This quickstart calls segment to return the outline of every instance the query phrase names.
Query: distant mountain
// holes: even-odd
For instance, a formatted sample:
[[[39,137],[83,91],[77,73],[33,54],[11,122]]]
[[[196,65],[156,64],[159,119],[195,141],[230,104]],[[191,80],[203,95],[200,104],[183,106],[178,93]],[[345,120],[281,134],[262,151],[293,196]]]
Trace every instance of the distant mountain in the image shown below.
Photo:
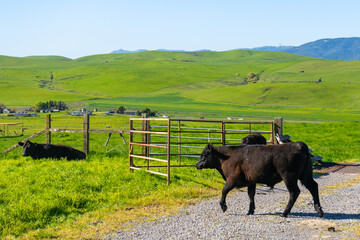
[[[351,38],[342,38],[326,39],[322,39],[312,42],[307,43],[300,46],[284,50],[284,52],[292,53],[294,54],[306,56],[326,59],[349,60],[360,60],[360,37],[353,37]]]
[[[264,47],[259,47],[248,49],[246,50],[262,51],[285,51],[289,49],[294,48],[294,46],[278,46],[280,47],[272,46],[262,46]]]
[[[327,59],[345,60],[347,61],[356,60],[360,60],[360,37],[352,37],[350,38],[342,38],[326,39],[322,39],[304,44],[299,46],[267,46],[252,48],[245,48],[248,50],[261,51],[285,52],[305,56]],[[143,52],[149,50],[143,49],[136,50],[134,51],[130,51],[122,49],[117,50],[111,53],[126,53]],[[159,49],[156,51],[177,52],[190,52],[183,50],[175,50]],[[211,50],[204,49],[202,50],[190,51],[195,52],[212,51]]]
[[[351,38],[342,38],[326,39],[322,39],[304,44],[299,46],[283,46],[277,47],[271,46],[259,47],[250,49],[248,50],[263,51],[278,51],[296,54],[299,55],[327,59],[345,60],[349,61],[354,60],[360,60],[360,37],[353,37]]]
[[[199,52],[210,51],[212,50],[204,49],[191,51],[181,50],[174,50],[162,49],[158,49],[154,51],[170,52]],[[131,53],[140,52],[149,51],[151,50],[144,49],[140,49],[133,51],[132,51],[121,49],[113,51],[110,53]]]
[[[117,50],[115,50],[110,53],[131,53],[140,52],[149,51],[145,49],[140,49],[133,51],[132,51],[121,49]]]

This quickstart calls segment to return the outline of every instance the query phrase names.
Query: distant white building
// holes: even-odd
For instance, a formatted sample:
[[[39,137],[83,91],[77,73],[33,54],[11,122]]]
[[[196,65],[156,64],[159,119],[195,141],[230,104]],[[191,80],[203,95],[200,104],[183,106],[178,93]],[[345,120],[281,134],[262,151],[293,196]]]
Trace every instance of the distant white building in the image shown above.
[[[35,113],[20,112],[18,112],[14,114],[16,115],[14,116],[19,117],[34,117],[38,115]]]
[[[74,116],[79,116],[87,114],[91,115],[92,113],[92,111],[87,111],[86,109],[82,109],[79,111],[75,111],[71,112],[71,115]]]

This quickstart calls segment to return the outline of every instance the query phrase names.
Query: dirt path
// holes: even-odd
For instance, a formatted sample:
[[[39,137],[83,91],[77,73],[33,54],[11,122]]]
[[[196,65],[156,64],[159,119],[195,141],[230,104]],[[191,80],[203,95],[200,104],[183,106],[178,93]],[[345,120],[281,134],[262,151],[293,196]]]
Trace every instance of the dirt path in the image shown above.
[[[227,199],[228,209],[227,213],[222,213],[219,205],[220,195],[207,201],[202,202],[181,210],[174,216],[160,218],[148,221],[133,228],[129,231],[124,231],[106,239],[237,239],[320,239],[324,238],[331,239],[360,239],[360,174],[340,172],[351,169],[342,166],[334,165],[322,170],[323,174],[316,174],[315,180],[319,185],[321,204],[325,213],[324,218],[319,218],[314,210],[311,196],[305,188],[300,185],[301,193],[290,214],[286,219],[280,216],[288,200],[288,192],[283,184],[277,184],[273,191],[264,186],[258,186],[255,199],[256,205],[255,215],[250,216],[246,215],[249,202],[245,188],[233,192]],[[330,171],[332,167],[337,170],[336,172]]]

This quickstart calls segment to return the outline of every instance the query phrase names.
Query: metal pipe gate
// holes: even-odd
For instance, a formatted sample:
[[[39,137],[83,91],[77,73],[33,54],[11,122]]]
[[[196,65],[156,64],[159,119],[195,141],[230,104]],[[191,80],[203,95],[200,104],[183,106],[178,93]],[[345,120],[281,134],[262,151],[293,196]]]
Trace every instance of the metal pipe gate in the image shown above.
[[[276,144],[274,137],[277,132],[282,131],[282,118],[276,118],[275,121],[263,121],[255,122],[209,120],[187,119],[149,118],[130,118],[129,123],[129,170],[139,170],[143,168],[150,173],[167,177],[167,183],[170,184],[170,167],[192,167],[196,164],[182,164],[181,157],[198,157],[200,154],[199,150],[203,148],[209,142],[220,145],[240,145],[242,138],[236,136],[255,134],[269,135],[268,140],[269,144]],[[162,169],[166,167],[166,172],[150,170],[152,168]],[[173,164],[172,157],[178,156],[177,164]],[[210,127],[196,126],[210,124]],[[134,164],[135,159],[141,159]],[[242,125],[244,129],[237,129]],[[154,161],[158,164],[153,165]]]

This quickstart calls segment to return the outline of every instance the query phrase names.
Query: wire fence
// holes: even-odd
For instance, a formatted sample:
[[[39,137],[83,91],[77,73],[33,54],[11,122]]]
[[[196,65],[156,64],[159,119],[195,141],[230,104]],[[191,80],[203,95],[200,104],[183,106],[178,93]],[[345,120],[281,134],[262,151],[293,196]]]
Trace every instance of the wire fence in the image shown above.
[[[82,150],[84,149],[84,116],[73,116],[67,115],[53,114],[51,115],[42,115],[31,118],[14,118],[0,119],[1,122],[20,122],[23,127],[22,133],[15,136],[11,136],[7,135],[3,136],[0,133],[0,153],[7,153],[6,151],[12,147],[10,155],[21,156],[22,149],[16,147],[17,143],[26,139],[30,138],[31,141],[42,143],[50,142],[53,144],[61,144],[68,145],[77,149]],[[88,141],[88,153],[110,156],[116,154],[127,155],[128,148],[126,139],[128,139],[128,121],[129,117],[123,116],[101,116],[93,115],[89,118]],[[31,136],[37,136],[32,139]],[[41,134],[37,134],[44,130]],[[49,121],[46,119],[50,117]],[[48,127],[48,133],[46,130]]]

